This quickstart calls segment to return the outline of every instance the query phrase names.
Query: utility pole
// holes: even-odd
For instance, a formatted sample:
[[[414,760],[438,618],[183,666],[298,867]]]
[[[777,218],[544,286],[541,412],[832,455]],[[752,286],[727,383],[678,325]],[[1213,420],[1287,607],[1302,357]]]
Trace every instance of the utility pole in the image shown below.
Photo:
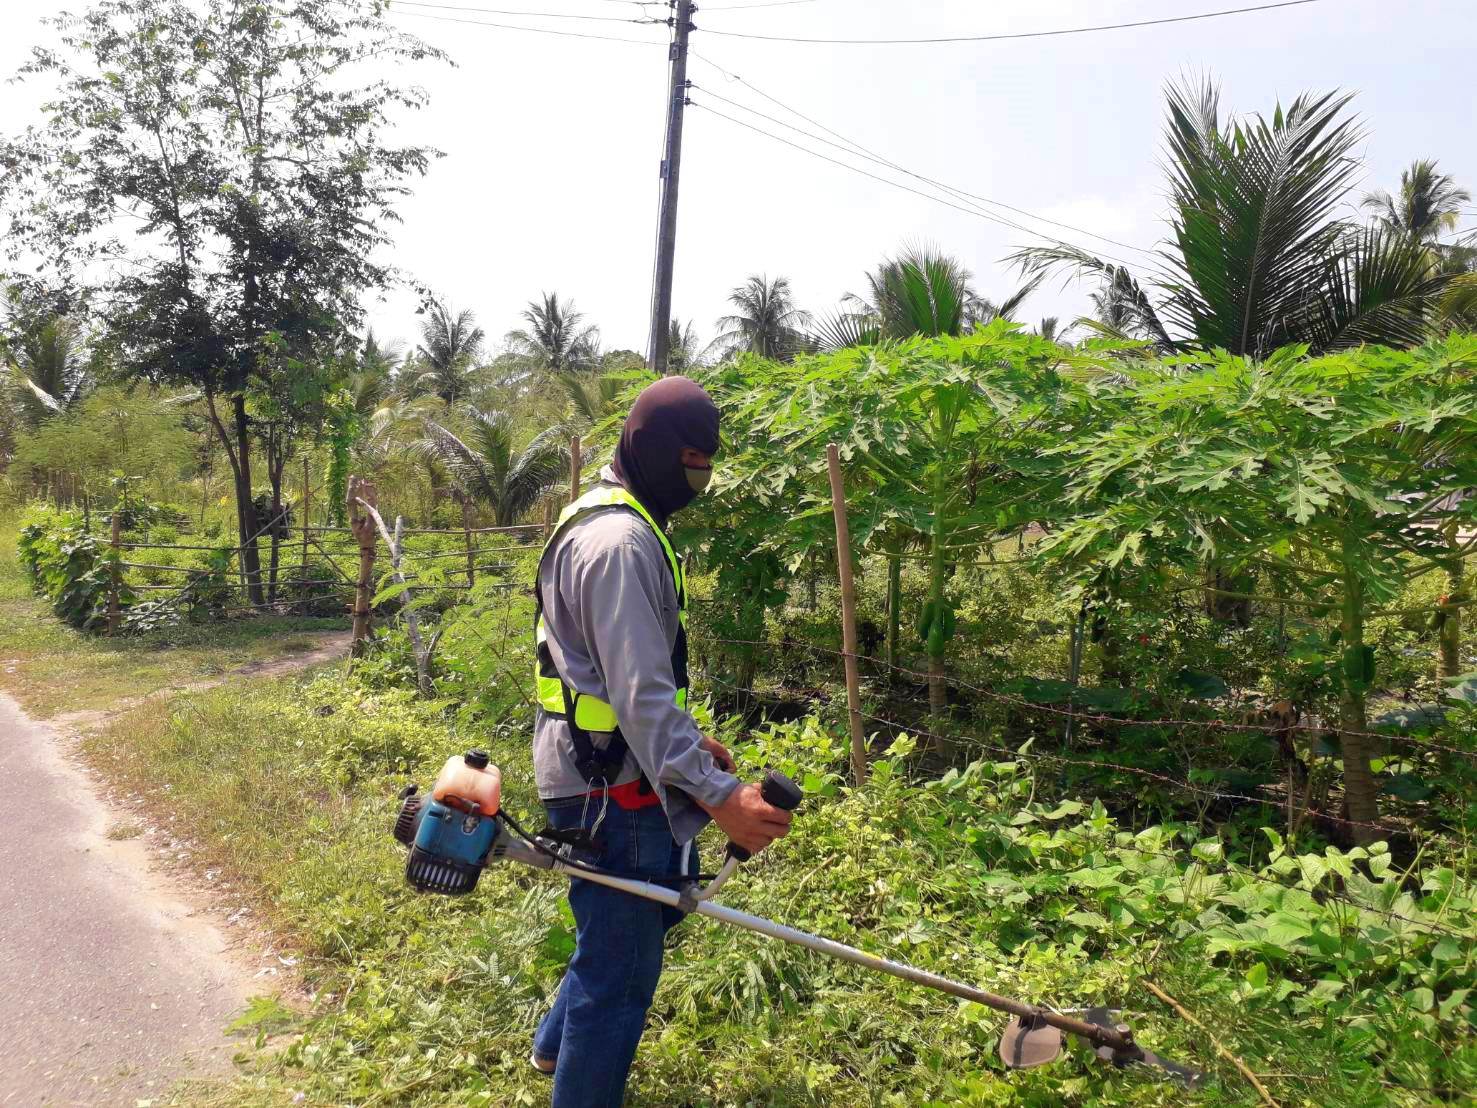
[[[692,0],[675,0],[676,15],[675,34],[670,51],[670,88],[664,158],[661,167],[662,185],[651,321],[649,363],[651,369],[660,375],[667,374],[670,340],[670,327],[683,126],[688,91],[687,68],[689,36],[696,7]]]

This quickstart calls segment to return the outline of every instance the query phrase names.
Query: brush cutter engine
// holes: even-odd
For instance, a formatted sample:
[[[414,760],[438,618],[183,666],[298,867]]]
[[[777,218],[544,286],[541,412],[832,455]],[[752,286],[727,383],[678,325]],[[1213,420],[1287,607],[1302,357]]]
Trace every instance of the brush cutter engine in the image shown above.
[[[596,866],[588,836],[546,830],[531,837],[500,804],[501,775],[482,751],[449,759],[428,796],[413,785],[405,787],[392,833],[409,851],[405,878],[418,891],[457,896],[472,892],[488,863],[505,860],[588,880],[690,913],[696,913],[981,1004],[1013,1016],[998,1046],[1001,1059],[1009,1069],[1026,1069],[1052,1061],[1061,1053],[1064,1031],[1088,1042],[1099,1060],[1116,1066],[1139,1065],[1157,1070],[1194,1089],[1204,1083],[1205,1074],[1139,1047],[1131,1028],[1107,1008],[1084,1009],[1084,1020],[1049,1007],[1027,1004],[713,902],[712,897],[750,856],[731,842],[722,868],[701,887],[688,875],[644,876],[619,873]],[[801,803],[802,791],[786,776],[771,769],[760,788],[766,802],[791,811]]]

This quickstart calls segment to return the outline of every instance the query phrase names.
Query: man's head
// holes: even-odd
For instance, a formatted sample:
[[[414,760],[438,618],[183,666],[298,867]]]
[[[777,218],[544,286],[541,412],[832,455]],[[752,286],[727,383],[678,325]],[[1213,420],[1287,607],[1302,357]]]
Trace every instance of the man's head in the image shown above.
[[[666,377],[650,385],[640,394],[627,417],[613,465],[622,484],[662,521],[688,504],[706,487],[713,457],[719,451],[719,411],[699,384],[685,377]]]

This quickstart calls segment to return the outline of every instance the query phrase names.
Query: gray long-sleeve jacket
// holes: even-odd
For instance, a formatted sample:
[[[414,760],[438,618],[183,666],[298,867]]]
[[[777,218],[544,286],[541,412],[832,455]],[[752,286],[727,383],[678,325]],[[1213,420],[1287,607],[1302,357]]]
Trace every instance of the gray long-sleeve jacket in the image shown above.
[[[659,541],[646,522],[628,508],[608,508],[591,511],[567,526],[541,565],[540,581],[548,646],[558,672],[577,692],[596,696],[611,704],[630,750],[613,786],[636,779],[644,771],[665,811],[677,842],[693,839],[710,818],[693,800],[712,806],[723,803],[739,782],[718,767],[710,754],[699,746],[702,736],[690,714],[677,707],[671,657],[679,625],[678,600],[670,566]],[[572,740],[566,722],[538,709],[533,744],[536,781],[542,799],[584,794],[590,787],[576,771]],[[608,468],[601,473],[602,482],[615,484],[614,474]]]

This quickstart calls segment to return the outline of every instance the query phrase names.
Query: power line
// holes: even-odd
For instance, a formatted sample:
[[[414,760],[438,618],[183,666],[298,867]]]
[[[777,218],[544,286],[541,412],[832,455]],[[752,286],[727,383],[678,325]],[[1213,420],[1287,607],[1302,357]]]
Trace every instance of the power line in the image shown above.
[[[462,12],[555,19],[565,19],[598,22],[611,22],[641,24],[662,22],[649,17],[642,18],[593,15],[540,11],[500,9],[433,2],[429,0],[394,0],[395,5],[449,10]]]
[[[822,143],[901,173],[940,189],[960,199],[966,199],[1005,209],[1034,220],[1091,237],[1125,249],[1152,256],[1154,251],[1114,239],[1080,227],[1063,223],[1020,208],[963,190],[910,170],[796,112],[793,113],[841,139],[842,143],[834,142],[724,96],[710,89],[700,89],[727,104]],[[1013,222],[1007,224],[1023,231],[1031,230]]]
[[[703,28],[708,34],[776,42],[842,45],[909,45],[1001,41],[1053,37],[1172,24],[1292,7],[1321,2],[1321,0],[1283,0],[1275,3],[1189,15],[1131,22],[1058,29],[1045,31],[902,39],[814,38],[758,34]]]
[[[740,75],[733,72],[693,50],[692,55],[716,70],[728,79],[742,84],[761,97],[839,140],[855,150],[874,158],[886,165],[932,184],[956,195],[1014,212],[1038,221],[1069,230],[1143,254],[1154,255],[1154,251],[1128,244],[1080,227],[1064,223],[1000,201],[951,186],[911,172],[891,160],[803,113],[761,89]]]
[[[881,176],[829,156],[721,112],[695,100],[692,105],[729,122],[816,158],[890,186],[975,217],[1031,235],[1061,243],[1062,241],[1010,220],[983,212],[977,208],[957,204],[938,196]],[[1107,254],[1101,254],[1105,258],[1125,266],[1134,264]]]
[[[711,6],[706,6],[701,10],[705,12],[717,11],[768,8],[783,6],[794,6],[802,4],[813,3],[817,0],[764,0],[764,2]]]
[[[584,32],[565,31],[543,28],[466,19],[421,12],[401,11],[393,14],[444,22],[566,37],[633,44],[663,46],[665,42],[654,39],[634,39]],[[661,21],[651,20],[656,23]]]

